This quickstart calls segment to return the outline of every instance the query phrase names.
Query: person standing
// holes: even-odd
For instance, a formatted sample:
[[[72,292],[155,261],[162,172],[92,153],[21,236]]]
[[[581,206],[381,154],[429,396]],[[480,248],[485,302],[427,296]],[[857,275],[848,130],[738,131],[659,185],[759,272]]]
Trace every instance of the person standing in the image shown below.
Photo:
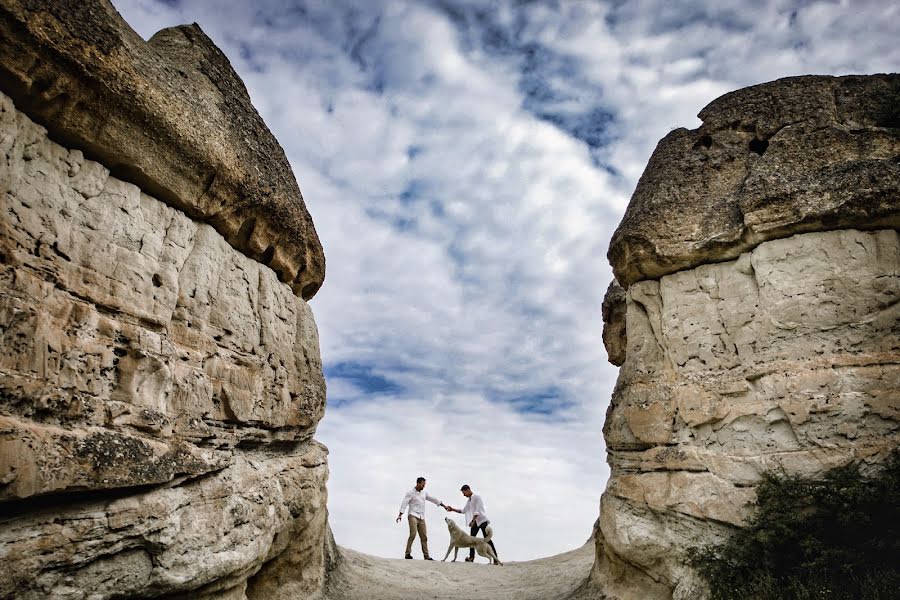
[[[427,480],[423,477],[418,477],[414,488],[406,493],[401,504],[400,510],[395,522],[399,523],[405,511],[409,508],[408,520],[409,526],[409,534],[405,554],[405,559],[412,559],[411,551],[412,545],[417,533],[420,539],[424,560],[433,560],[429,555],[427,543],[427,531],[425,517],[425,501],[431,502],[442,507],[447,508],[441,501],[424,491]]]
[[[475,537],[480,529],[482,536],[486,538],[486,529],[490,522],[486,514],[483,502],[480,496],[473,493],[469,485],[462,485],[460,492],[468,499],[466,505],[461,510],[448,506],[444,508],[449,512],[456,512],[465,515],[466,521],[470,527],[470,534]],[[473,562],[475,555],[475,548],[470,548],[469,558],[464,559],[468,562]],[[494,551],[495,555],[499,557],[492,539],[487,541]]]

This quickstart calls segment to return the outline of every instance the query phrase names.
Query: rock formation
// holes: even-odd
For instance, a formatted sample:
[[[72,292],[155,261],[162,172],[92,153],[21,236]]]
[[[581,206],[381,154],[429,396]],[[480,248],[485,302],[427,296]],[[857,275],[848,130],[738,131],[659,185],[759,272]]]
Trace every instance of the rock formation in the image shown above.
[[[152,597],[244,600],[319,597],[329,584],[333,597],[358,598],[371,578],[370,558],[350,552],[344,568],[327,526],[327,450],[312,438],[326,402],[315,320],[307,303],[325,278],[322,249],[283,151],[264,124],[226,58],[196,25],[163,30],[146,43],[123,22],[108,0],[0,0],[0,399],[0,598],[67,600]],[[579,597],[688,599],[703,591],[684,559],[685,549],[717,541],[745,522],[753,509],[754,485],[768,468],[809,476],[854,460],[876,467],[900,439],[900,75],[791,78],[730,93],[702,110],[699,130],[676,129],[659,143],[609,248],[615,276],[603,306],[606,351],[621,371],[604,430],[613,475],[603,496],[591,580],[556,583],[546,573],[582,573],[591,551],[569,553],[499,578],[494,587],[518,598],[512,584],[539,578],[531,592]],[[426,565],[436,575],[447,565]]]
[[[268,266],[306,300],[312,298],[324,279],[323,251],[284,152],[251,104],[246,88],[222,53],[196,24],[160,30],[148,43],[135,33],[107,0],[58,0],[41,4],[26,0],[1,0],[0,5],[0,85],[18,108],[47,129],[52,139],[68,147],[79,149],[108,168],[114,176],[138,185],[142,190],[198,221],[207,222],[237,250]]]
[[[699,114],[704,124],[697,130],[676,129],[658,144],[612,242],[608,255],[625,294],[612,285],[604,303],[605,340],[611,362],[623,361],[604,430],[612,476],[603,495],[593,583],[612,598],[696,598],[702,589],[683,561],[686,548],[716,542],[752,514],[755,482],[769,468],[808,476],[856,460],[875,467],[900,443],[900,106],[900,75],[789,78],[733,92],[711,103]]]
[[[147,44],[128,27],[106,0],[39,3],[4,0],[0,2],[0,191],[3,195],[0,237],[0,597],[65,599],[130,597],[302,598],[321,590],[329,541],[326,506],[327,450],[312,438],[326,403],[316,325],[306,300],[320,287],[325,270],[321,247],[284,153],[253,108],[241,82],[226,59],[196,25],[163,30]]]

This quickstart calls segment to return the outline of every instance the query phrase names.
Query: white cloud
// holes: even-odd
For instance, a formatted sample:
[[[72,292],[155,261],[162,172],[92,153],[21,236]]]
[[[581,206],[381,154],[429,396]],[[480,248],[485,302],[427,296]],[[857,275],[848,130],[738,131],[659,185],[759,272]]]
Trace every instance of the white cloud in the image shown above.
[[[128,21],[146,38],[162,27],[195,20],[222,47],[246,83],[256,106],[287,152],[325,248],[328,268],[325,285],[311,304],[319,325],[325,367],[347,369],[329,377],[329,406],[317,436],[331,448],[330,515],[338,542],[365,552],[397,557],[406,536],[392,520],[403,493],[420,473],[429,477],[429,490],[459,504],[459,485],[466,481],[484,495],[496,525],[498,547],[504,559],[534,558],[579,546],[590,532],[607,474],[601,430],[615,375],[602,349],[600,304],[611,274],[605,258],[608,241],[656,142],[674,127],[700,125],[695,115],[712,99],[732,89],[788,75],[886,71],[900,64],[895,28],[897,6],[876,2],[674,3],[648,0],[614,4],[576,2],[494,3],[487,10],[481,0],[438,2],[236,2],[113,0]],[[517,537],[523,523],[538,523],[542,542],[536,547]],[[447,537],[436,511],[429,522],[435,554]],[[517,411],[525,405],[552,412],[549,416]]]
[[[506,407],[490,404],[475,395],[449,398],[432,398],[424,402],[388,400],[361,404],[356,410],[330,412],[320,427],[320,437],[329,437],[331,471],[344,473],[350,484],[340,494],[331,489],[329,505],[335,537],[341,544],[383,556],[401,557],[406,538],[406,525],[393,523],[404,492],[412,487],[418,474],[428,478],[427,491],[458,509],[465,501],[458,489],[466,482],[483,497],[495,531],[497,550],[505,560],[519,560],[563,552],[585,542],[598,511],[599,499],[607,474],[598,432],[580,423],[567,423],[567,427],[530,420]],[[431,552],[440,558],[446,549],[447,537],[444,510],[430,505],[427,517]],[[535,524],[541,532],[539,549],[526,539]],[[375,448],[375,452],[360,452],[360,448]],[[413,554],[420,554],[417,542]]]

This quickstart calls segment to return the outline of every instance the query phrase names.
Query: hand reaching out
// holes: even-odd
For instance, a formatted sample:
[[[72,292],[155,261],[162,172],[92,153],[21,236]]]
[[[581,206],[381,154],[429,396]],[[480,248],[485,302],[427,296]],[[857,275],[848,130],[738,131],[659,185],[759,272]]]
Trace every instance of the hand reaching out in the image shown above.
[[[452,512],[456,510],[453,507],[449,505],[445,505],[444,507],[447,512]]]

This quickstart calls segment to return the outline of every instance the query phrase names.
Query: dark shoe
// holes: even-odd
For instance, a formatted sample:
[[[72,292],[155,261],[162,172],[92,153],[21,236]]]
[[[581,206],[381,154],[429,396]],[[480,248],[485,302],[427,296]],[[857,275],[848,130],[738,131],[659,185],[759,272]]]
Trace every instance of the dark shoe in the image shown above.
[[[474,561],[474,557],[466,557],[465,560],[465,562],[472,562]]]
[[[434,559],[429,556],[424,556],[423,560],[433,561]]]
[[[405,554],[405,559],[413,559],[412,555],[408,554],[406,556]]]

